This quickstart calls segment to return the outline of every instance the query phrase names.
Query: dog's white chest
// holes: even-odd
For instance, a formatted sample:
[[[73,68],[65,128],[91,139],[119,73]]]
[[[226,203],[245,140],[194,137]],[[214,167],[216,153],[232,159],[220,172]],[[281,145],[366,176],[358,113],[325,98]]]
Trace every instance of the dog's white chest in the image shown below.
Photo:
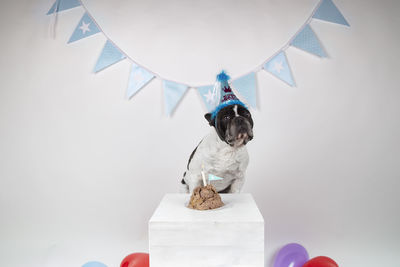
[[[199,174],[203,171],[207,174],[213,174],[224,179],[211,182],[216,188],[219,191],[223,190],[233,183],[233,181],[237,179],[244,179],[244,173],[248,163],[248,155],[246,147],[234,148],[220,141],[216,133],[212,133],[205,137],[199,145],[195,154],[191,162],[190,162],[188,174],[190,174],[187,178],[193,180],[187,182],[199,182]]]
[[[233,174],[239,171],[240,163],[245,157],[245,153],[241,153],[242,151],[238,152],[238,151],[233,152],[232,150],[228,149],[222,149],[213,154],[207,158],[207,171],[213,174],[223,176],[229,174]]]

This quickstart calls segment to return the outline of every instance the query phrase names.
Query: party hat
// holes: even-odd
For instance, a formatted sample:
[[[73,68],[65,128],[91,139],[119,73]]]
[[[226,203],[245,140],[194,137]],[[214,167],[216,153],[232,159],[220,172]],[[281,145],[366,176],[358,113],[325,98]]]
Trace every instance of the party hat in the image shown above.
[[[221,73],[217,75],[217,79],[216,83],[214,87],[213,95],[215,95],[215,99],[219,101],[215,101],[215,107],[211,115],[211,119],[215,119],[215,118],[220,110],[227,106],[237,104],[247,108],[245,104],[239,100],[232,90],[228,82],[230,78],[223,70]]]

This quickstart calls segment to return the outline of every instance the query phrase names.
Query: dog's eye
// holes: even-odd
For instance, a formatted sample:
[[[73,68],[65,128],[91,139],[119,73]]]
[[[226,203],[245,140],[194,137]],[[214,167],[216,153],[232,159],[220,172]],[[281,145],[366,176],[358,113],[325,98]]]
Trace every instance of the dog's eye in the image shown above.
[[[245,113],[244,116],[248,118],[251,116],[250,113]]]
[[[230,116],[229,115],[225,115],[223,118],[224,121],[226,121],[230,119]]]

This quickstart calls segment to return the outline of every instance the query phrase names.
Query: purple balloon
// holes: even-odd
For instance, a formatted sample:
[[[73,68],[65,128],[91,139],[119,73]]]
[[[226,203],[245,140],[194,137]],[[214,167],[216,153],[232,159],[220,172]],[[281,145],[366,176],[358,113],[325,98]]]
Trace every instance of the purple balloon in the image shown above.
[[[290,243],[281,248],[275,258],[273,267],[301,267],[308,261],[309,257],[309,256],[305,248],[299,244],[294,243]]]

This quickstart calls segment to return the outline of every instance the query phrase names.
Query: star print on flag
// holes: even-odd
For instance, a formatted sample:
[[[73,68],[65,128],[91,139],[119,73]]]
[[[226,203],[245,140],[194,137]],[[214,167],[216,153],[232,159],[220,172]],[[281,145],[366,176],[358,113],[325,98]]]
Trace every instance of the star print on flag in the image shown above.
[[[216,100],[217,96],[214,94],[213,93],[214,89],[214,85],[209,85],[205,86],[202,86],[197,88],[197,90],[202,99],[207,111],[208,112],[212,112],[216,106],[217,105]]]
[[[126,97],[129,99],[134,95],[142,88],[152,80],[155,76],[151,73],[150,72],[134,63],[132,63],[131,71],[130,74],[129,81],[126,93]]]
[[[90,22],[86,24],[84,21],[82,21],[82,25],[78,28],[82,30],[82,34],[84,34],[87,32],[85,31],[90,31],[89,24],[90,26]]]
[[[281,61],[277,62],[279,61],[277,61],[275,62],[274,63],[273,69],[278,73],[282,72],[280,71],[284,69],[283,65],[282,67],[283,62]]]
[[[68,42],[69,43],[75,42],[76,41],[87,37],[100,32],[100,30],[89,15],[85,12],[85,13],[76,27]]]
[[[216,100],[213,98],[215,98],[214,95],[211,90],[208,90],[207,94],[203,96],[207,97],[206,98],[206,101],[210,103],[211,103]]]
[[[266,63],[265,63],[263,67],[264,69],[291,86],[295,86],[292,76],[288,62],[284,51],[282,51],[279,53],[271,59]]]

